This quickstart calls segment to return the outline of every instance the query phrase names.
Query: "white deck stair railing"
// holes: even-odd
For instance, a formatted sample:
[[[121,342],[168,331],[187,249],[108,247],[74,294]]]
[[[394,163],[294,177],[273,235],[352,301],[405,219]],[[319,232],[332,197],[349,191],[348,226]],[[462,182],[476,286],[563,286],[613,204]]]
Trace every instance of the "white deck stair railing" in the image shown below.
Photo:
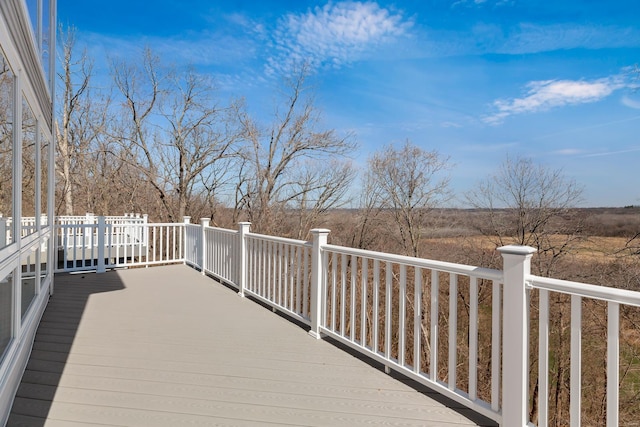
[[[96,230],[98,261],[90,266],[100,272],[112,267],[183,262],[236,288],[240,296],[249,296],[309,326],[311,335],[316,338],[331,337],[392,369],[429,387],[504,426],[529,426],[529,400],[531,311],[532,291],[539,294],[538,383],[540,392],[537,425],[547,427],[549,416],[549,294],[556,293],[571,295],[570,426],[581,425],[581,345],[583,300],[605,301],[607,305],[607,379],[606,426],[617,427],[619,419],[619,362],[620,306],[640,308],[640,292],[630,291],[533,276],[530,272],[530,263],[535,250],[529,247],[505,246],[498,249],[503,258],[503,270],[496,270],[337,246],[328,244],[329,229],[314,229],[311,242],[250,233],[250,223],[239,223],[237,231],[210,227],[208,218],[193,226],[185,216],[184,222],[176,224],[150,224],[145,221],[126,224],[127,234],[144,237],[144,245],[129,246],[123,257],[115,256],[109,226],[103,217],[94,224],[58,224],[59,228],[73,236],[81,230]],[[482,381],[479,377],[481,342],[490,347],[488,359],[489,368]],[[460,318],[459,295],[468,293],[468,318]],[[491,301],[481,309],[478,297],[482,294]],[[489,325],[481,332],[479,325],[482,321]]]

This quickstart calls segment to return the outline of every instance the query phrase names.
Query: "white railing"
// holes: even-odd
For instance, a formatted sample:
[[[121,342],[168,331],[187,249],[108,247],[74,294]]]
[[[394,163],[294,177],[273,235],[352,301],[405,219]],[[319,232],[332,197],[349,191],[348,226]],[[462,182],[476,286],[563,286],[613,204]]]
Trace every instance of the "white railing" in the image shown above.
[[[13,221],[12,217],[4,217],[0,216],[0,241],[4,243],[0,246],[10,245],[14,240],[13,235]],[[20,230],[20,236],[25,237],[36,232],[38,223],[36,217],[24,217],[21,219]],[[47,226],[47,215],[40,216],[40,226]]]
[[[77,249],[78,247],[83,246],[87,249],[93,248],[97,250],[98,240],[96,235],[99,218],[102,218],[107,228],[105,230],[105,241],[108,241],[110,246],[126,246],[134,243],[145,242],[148,238],[144,234],[148,228],[137,226],[147,224],[147,216],[136,216],[132,215],[117,216],[97,217],[92,214],[87,214],[84,216],[62,216],[56,217],[56,232],[58,249],[65,247],[69,250]]]
[[[499,421],[500,362],[500,285],[503,277],[500,271],[330,245],[322,247],[323,257],[323,306],[321,332],[426,385],[492,419]],[[496,351],[484,358],[490,370],[482,379],[485,400],[480,399],[478,387],[478,326],[481,320],[489,325],[491,332],[486,344]],[[493,297],[491,313],[480,314],[478,301],[482,288],[487,288]],[[469,301],[467,314],[462,306],[464,300]],[[465,373],[465,380],[460,382],[460,370]],[[460,294],[468,296],[463,300]]]
[[[136,259],[135,265],[153,265],[173,263],[184,262],[184,244],[185,240],[184,236],[185,224],[173,223],[167,223],[163,224],[146,224],[139,226],[147,230],[144,234],[148,236],[145,258]],[[126,262],[115,266],[126,266]]]
[[[199,268],[202,266],[202,238],[203,232],[200,226],[187,223],[188,219],[185,219],[185,263],[194,267]]]
[[[98,224],[56,224],[56,237],[57,249],[55,253],[56,259],[55,265],[57,266],[56,272],[61,271],[76,271],[94,268],[97,268],[99,252]],[[102,237],[103,249],[105,245],[105,236],[103,233]],[[101,256],[104,258],[104,251]],[[106,241],[111,241],[107,237]]]
[[[183,262],[236,288],[240,296],[249,296],[309,326],[311,336],[329,336],[392,369],[429,387],[504,426],[549,425],[549,399],[550,355],[556,350],[550,345],[549,295],[567,295],[571,301],[570,398],[571,426],[581,425],[581,402],[590,395],[581,390],[582,354],[582,306],[591,300],[606,305],[606,373],[606,426],[619,425],[620,310],[640,307],[640,293],[534,276],[530,274],[530,260],[535,250],[529,247],[509,246],[499,248],[504,260],[502,271],[330,245],[326,242],[329,230],[312,230],[313,240],[309,242],[256,234],[249,231],[250,223],[241,223],[237,231],[210,227],[207,219],[194,226],[186,221],[178,224],[133,224],[127,233],[111,233],[116,226],[101,220],[95,225],[58,225],[76,246],[72,262],[64,270],[84,267],[85,262],[98,271],[112,267]],[[143,243],[114,243],[115,237],[125,234],[145,238]],[[92,252],[95,239],[102,242],[96,245],[97,256]],[[528,407],[535,399],[537,407],[534,411]],[[536,393],[532,392],[532,380],[537,382]],[[77,253],[86,254],[84,259],[77,258]],[[81,246],[88,239],[90,244]]]
[[[164,224],[151,224],[140,221],[128,224],[118,221],[107,225],[105,217],[99,217],[97,224],[56,224],[57,249],[55,255],[56,272],[66,272],[90,270],[104,271],[108,268],[115,268],[184,262],[185,242],[185,224],[168,223]]]
[[[202,272],[210,274],[228,283],[234,284],[238,283],[238,270],[239,264],[237,260],[239,256],[238,231],[227,230],[219,228],[209,227],[207,221],[203,226],[204,237],[202,241],[204,241],[202,257],[204,258],[202,266]]]
[[[306,324],[311,325],[310,308],[311,282],[311,245],[302,241],[248,233],[245,237],[246,270],[245,279],[245,284],[242,290],[245,294],[253,296],[279,310]]]
[[[584,370],[582,344],[585,339],[600,340],[598,336],[586,336],[582,329],[583,321],[583,306],[593,316],[598,316],[597,322],[604,324],[606,348],[597,355],[601,362],[599,366],[606,365],[604,376],[606,395],[606,426],[619,426],[620,398],[619,394],[620,376],[620,308],[640,307],[640,293],[624,290],[530,275],[528,279],[529,285],[538,292],[538,353],[539,421],[538,425],[544,427],[548,426],[549,412],[550,339],[551,328],[550,315],[550,297],[566,295],[569,300],[565,305],[570,313],[570,338],[569,342],[570,378],[570,426],[579,426],[583,424],[581,407],[583,390],[582,378]],[[593,424],[595,420],[588,420],[586,424]],[[591,358],[596,353],[591,349]],[[637,405],[640,401],[635,400]]]

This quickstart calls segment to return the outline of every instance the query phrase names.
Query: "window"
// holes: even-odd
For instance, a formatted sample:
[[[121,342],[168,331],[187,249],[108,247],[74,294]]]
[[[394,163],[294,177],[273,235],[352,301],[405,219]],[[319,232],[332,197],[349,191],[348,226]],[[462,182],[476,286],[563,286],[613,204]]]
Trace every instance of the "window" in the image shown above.
[[[40,172],[41,170],[40,179],[40,210],[39,214],[42,227],[48,225],[48,174],[49,170],[48,165],[50,144],[42,132],[40,135]]]
[[[13,299],[13,274],[9,274],[8,276],[4,277],[0,280],[0,356],[3,354],[12,338]]]
[[[50,41],[53,33],[51,27],[51,0],[27,0],[26,3],[35,43],[38,52],[41,58],[43,68],[45,74],[48,78],[47,84],[51,84],[53,76],[50,69],[51,44]]]
[[[49,272],[48,258],[49,242],[49,238],[45,238],[40,247],[40,260],[39,258],[40,266],[40,271],[39,269],[40,277],[40,287],[42,288]]]
[[[26,236],[36,231],[35,215],[36,179],[36,165],[35,160],[37,127],[37,123],[34,114],[25,99],[23,97],[22,110],[22,214],[23,219],[21,236]]]
[[[0,249],[13,242],[12,224],[13,210],[13,137],[14,115],[13,105],[14,103],[14,76],[2,52],[0,50]]]
[[[39,0],[27,0],[26,2],[30,20],[32,28],[33,33],[36,37],[37,42],[39,28],[38,23],[39,19],[38,12],[38,6]]]
[[[22,255],[21,262],[22,273],[21,276],[21,283],[22,287],[21,294],[21,314],[23,318],[35,297],[37,284],[36,280],[37,274],[36,270],[37,262],[37,258],[39,255],[39,247],[37,247],[33,250],[27,251]]]

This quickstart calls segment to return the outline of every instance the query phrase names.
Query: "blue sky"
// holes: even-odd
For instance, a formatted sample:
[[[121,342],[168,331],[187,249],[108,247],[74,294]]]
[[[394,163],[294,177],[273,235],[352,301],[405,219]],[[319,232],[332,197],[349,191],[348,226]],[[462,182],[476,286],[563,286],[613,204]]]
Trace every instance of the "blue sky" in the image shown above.
[[[553,1],[497,0],[421,0],[364,2],[213,0],[156,0],[152,2],[111,0],[107,9],[83,0],[58,0],[58,18],[64,25],[71,24],[78,28],[78,37],[96,60],[96,73],[106,73],[106,57],[135,55],[144,45],[175,65],[193,64],[200,72],[215,76],[222,97],[245,97],[251,110],[265,117],[272,110],[276,87],[295,61],[303,60],[312,63],[317,105],[323,111],[324,126],[343,132],[353,132],[360,148],[353,161],[363,165],[369,153],[385,144],[402,142],[407,139],[427,150],[436,150],[450,158],[452,188],[459,195],[472,189],[479,180],[494,172],[507,155],[529,157],[552,168],[562,168],[565,174],[584,186],[584,206],[621,206],[640,203],[640,89],[640,80],[631,72],[640,61],[640,3],[636,0],[561,0]]]

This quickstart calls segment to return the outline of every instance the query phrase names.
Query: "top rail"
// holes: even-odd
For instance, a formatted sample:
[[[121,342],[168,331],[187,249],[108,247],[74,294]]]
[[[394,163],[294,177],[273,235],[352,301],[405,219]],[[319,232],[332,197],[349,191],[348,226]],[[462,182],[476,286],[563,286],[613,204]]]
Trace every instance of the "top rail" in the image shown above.
[[[235,230],[231,230],[217,227],[206,227],[206,230],[210,230],[214,232],[223,234],[228,235],[237,235],[239,231]]]
[[[300,240],[294,239],[275,236],[266,235],[253,233],[247,233],[246,236],[248,238],[256,238],[261,240],[275,243],[279,243],[293,245],[298,245],[311,246],[311,242],[308,242]]]
[[[325,245],[322,249],[342,254],[363,257],[402,264],[409,266],[439,271],[460,274],[500,282],[502,281],[503,277],[502,271],[498,270],[472,266],[461,264],[425,259],[393,254],[332,245]]]
[[[543,277],[531,275],[529,278],[529,285],[534,288],[557,292],[605,301],[640,307],[640,292],[577,282]]]

